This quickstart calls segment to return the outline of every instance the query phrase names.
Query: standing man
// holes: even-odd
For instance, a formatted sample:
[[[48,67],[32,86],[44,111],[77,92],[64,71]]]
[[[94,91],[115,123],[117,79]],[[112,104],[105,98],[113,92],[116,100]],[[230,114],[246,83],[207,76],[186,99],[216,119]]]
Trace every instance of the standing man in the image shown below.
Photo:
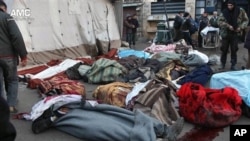
[[[133,26],[134,24],[134,27],[132,29],[132,43],[134,47],[135,45],[135,44],[137,37],[137,28],[139,27],[139,23],[137,17],[137,16],[135,13],[132,17],[131,22]]]
[[[209,23],[208,14],[205,10],[199,19],[199,23],[198,38],[198,47],[201,48],[204,46],[202,44],[203,40],[203,39],[201,35],[201,31],[207,26],[208,26]]]
[[[184,37],[182,37],[182,33],[180,29],[183,21],[184,19],[183,18],[183,14],[184,14],[182,11],[180,12],[175,16],[174,23],[173,28],[174,26],[174,37],[173,41],[175,42],[180,40]]]
[[[132,42],[132,30],[134,27],[134,26],[131,21],[132,17],[129,15],[128,14],[124,22],[125,29],[126,35],[126,40],[129,44],[130,49],[131,48]]]
[[[210,19],[209,21],[209,25],[215,28],[219,28],[218,21],[218,14],[216,10],[215,12],[214,10],[213,15]]]
[[[7,102],[9,106],[10,113],[16,113],[17,111],[16,106],[17,102],[18,86],[18,82],[17,65],[19,65],[19,56],[21,59],[21,66],[26,66],[27,64],[27,52],[22,35],[14,19],[7,12],[6,14],[7,6],[3,1],[0,1],[0,54],[0,60],[4,62],[8,67],[8,69],[9,75],[5,81],[5,85],[7,85],[6,91],[7,97]],[[2,71],[1,69],[0,80],[4,80]]]
[[[231,56],[231,70],[236,70],[237,59],[238,43],[238,36],[240,35],[241,31],[247,27],[249,20],[246,13],[244,9],[237,6],[234,0],[229,0],[227,3],[227,8],[224,9],[219,17],[218,22],[218,24],[220,28],[220,33],[222,38],[221,55],[220,62],[221,60],[221,68],[219,69],[224,69],[226,64],[227,58],[228,49],[230,48]]]
[[[191,20],[191,16],[190,13],[186,12],[185,12],[183,16],[184,18],[184,20],[182,24],[180,30],[181,28],[182,34],[184,39],[187,44],[192,46],[193,49],[194,47],[193,42],[190,34],[190,30],[192,26]]]
[[[218,15],[217,11],[213,11],[213,15],[210,19],[209,22],[209,26],[216,28],[219,28],[218,21]],[[216,34],[217,31],[209,31],[213,33],[211,36],[211,43],[214,43],[215,42]]]

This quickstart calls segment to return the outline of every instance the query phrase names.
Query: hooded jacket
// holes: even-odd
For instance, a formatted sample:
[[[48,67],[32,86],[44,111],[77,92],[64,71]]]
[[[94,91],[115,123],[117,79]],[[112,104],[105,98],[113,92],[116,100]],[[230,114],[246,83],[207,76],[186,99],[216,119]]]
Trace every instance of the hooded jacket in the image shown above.
[[[218,24],[220,28],[220,34],[222,38],[224,38],[229,34],[234,34],[237,32],[231,31],[229,29],[229,25],[233,26],[234,30],[237,30],[235,29],[240,28],[240,30],[242,30],[246,28],[249,22],[249,19],[244,9],[237,6],[235,2],[231,0],[229,0],[228,3],[234,5],[234,6],[233,10],[229,10],[228,8],[224,9],[218,18]],[[240,33],[239,31],[238,34]]]

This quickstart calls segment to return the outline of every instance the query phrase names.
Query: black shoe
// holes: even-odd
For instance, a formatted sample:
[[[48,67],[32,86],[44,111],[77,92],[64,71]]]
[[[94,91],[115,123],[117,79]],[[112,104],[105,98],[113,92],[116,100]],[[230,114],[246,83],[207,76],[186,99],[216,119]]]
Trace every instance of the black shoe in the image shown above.
[[[222,64],[219,68],[219,70],[224,70],[225,68],[225,64]]]
[[[232,64],[231,69],[232,71],[236,71],[238,69],[233,65]]]
[[[33,133],[37,134],[45,131],[51,127],[53,123],[50,118],[45,118],[47,119],[41,119],[35,120],[32,124],[32,129]]]

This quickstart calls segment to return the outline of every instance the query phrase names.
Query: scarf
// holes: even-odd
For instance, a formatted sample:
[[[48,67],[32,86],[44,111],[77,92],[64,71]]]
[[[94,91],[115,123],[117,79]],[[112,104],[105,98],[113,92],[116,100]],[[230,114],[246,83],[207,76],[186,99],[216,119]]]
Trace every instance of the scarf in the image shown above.
[[[238,28],[237,19],[240,13],[240,8],[235,5],[234,4],[234,8],[231,10],[230,11],[227,7],[224,11],[223,9],[223,14],[225,18],[228,23],[228,24],[232,25],[235,30]]]

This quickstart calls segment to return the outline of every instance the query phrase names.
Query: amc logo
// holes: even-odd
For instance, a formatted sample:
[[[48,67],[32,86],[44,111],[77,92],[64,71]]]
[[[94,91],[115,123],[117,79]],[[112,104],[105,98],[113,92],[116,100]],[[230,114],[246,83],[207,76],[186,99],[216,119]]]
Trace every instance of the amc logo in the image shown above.
[[[16,17],[30,17],[31,15],[31,10],[29,9],[13,9],[10,14],[11,16]]]

